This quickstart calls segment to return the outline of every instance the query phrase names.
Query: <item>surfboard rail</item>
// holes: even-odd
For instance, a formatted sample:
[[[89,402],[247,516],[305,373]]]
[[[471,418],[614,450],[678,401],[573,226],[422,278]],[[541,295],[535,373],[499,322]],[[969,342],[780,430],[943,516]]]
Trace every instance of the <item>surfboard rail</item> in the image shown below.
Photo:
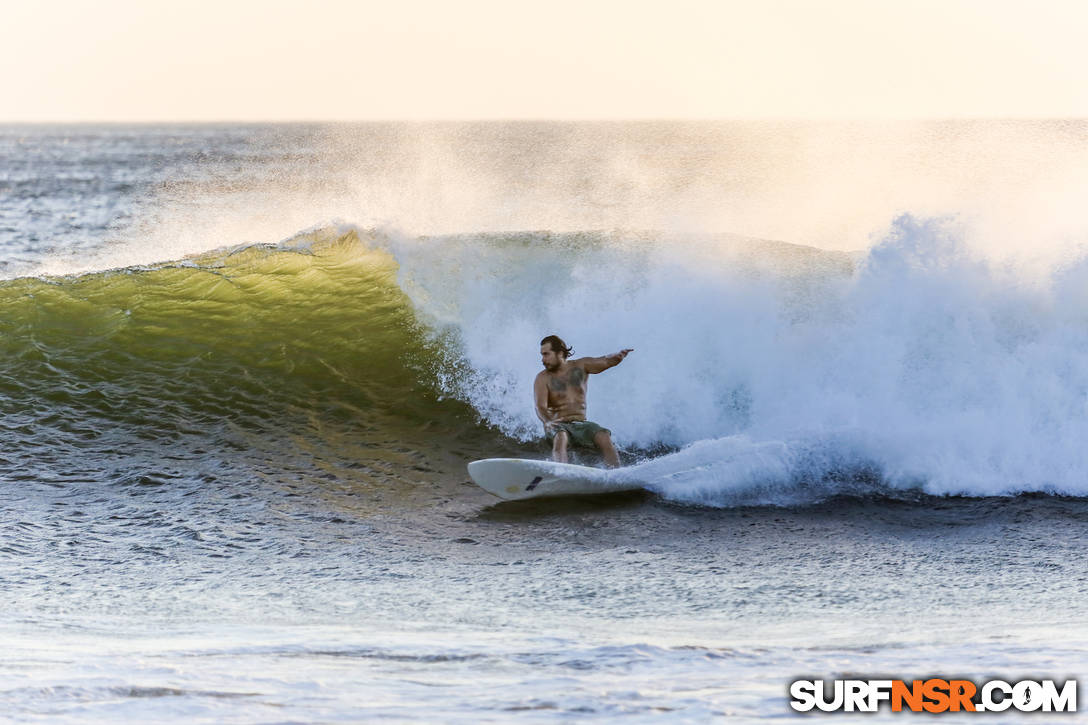
[[[468,464],[468,473],[473,482],[490,493],[505,500],[519,500],[544,497],[599,494],[640,489],[640,485],[616,474],[623,469],[602,469],[547,460],[504,458],[475,460]]]

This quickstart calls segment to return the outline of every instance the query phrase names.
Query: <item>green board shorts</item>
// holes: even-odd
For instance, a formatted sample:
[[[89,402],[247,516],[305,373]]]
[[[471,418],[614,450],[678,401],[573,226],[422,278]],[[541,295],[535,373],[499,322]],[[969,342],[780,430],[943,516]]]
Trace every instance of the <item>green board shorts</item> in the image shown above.
[[[570,421],[555,423],[553,428],[545,430],[549,442],[553,442],[557,432],[561,430],[565,431],[569,434],[570,442],[576,445],[587,447],[596,447],[594,437],[602,431],[610,434],[610,430],[590,421]]]

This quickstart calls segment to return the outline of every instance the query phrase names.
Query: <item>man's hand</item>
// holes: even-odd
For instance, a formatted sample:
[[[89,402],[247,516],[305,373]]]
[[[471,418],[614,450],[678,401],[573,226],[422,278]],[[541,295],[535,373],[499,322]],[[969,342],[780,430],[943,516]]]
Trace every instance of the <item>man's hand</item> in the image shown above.
[[[614,359],[616,364],[618,364],[624,360],[629,353],[633,351],[633,349],[624,349],[616,353],[609,357]]]

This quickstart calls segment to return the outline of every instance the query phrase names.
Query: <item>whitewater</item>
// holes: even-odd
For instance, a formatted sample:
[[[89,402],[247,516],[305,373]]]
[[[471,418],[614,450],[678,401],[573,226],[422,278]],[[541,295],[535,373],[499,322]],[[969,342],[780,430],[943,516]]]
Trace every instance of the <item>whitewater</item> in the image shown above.
[[[1088,260],[1077,201],[1085,152],[1083,123],[771,124],[372,124],[360,126],[25,126],[0,128],[0,409],[3,534],[0,538],[0,594],[5,611],[0,707],[12,721],[441,721],[758,719],[788,716],[787,683],[804,673],[831,678],[839,673],[1076,676],[1088,661],[1084,621],[1088,382]],[[580,500],[501,504],[468,482],[464,464],[479,457],[547,457],[531,402],[539,339],[555,332],[584,356],[635,348],[623,365],[591,379],[588,415],[611,429],[625,465],[607,475],[639,483],[644,491]]]

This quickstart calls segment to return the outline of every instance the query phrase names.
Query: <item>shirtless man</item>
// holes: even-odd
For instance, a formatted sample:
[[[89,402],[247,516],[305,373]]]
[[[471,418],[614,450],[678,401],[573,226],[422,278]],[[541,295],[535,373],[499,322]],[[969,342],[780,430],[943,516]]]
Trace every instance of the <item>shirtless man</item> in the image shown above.
[[[618,467],[620,462],[608,430],[585,419],[588,375],[602,372],[619,364],[633,349],[626,349],[605,357],[590,357],[567,360],[572,350],[557,336],[551,335],[542,339],[540,350],[542,363],[545,369],[539,373],[534,382],[534,394],[536,413],[544,425],[546,435],[553,444],[553,459],[559,462],[567,462],[567,446],[572,442],[585,446],[597,446],[609,467]]]

